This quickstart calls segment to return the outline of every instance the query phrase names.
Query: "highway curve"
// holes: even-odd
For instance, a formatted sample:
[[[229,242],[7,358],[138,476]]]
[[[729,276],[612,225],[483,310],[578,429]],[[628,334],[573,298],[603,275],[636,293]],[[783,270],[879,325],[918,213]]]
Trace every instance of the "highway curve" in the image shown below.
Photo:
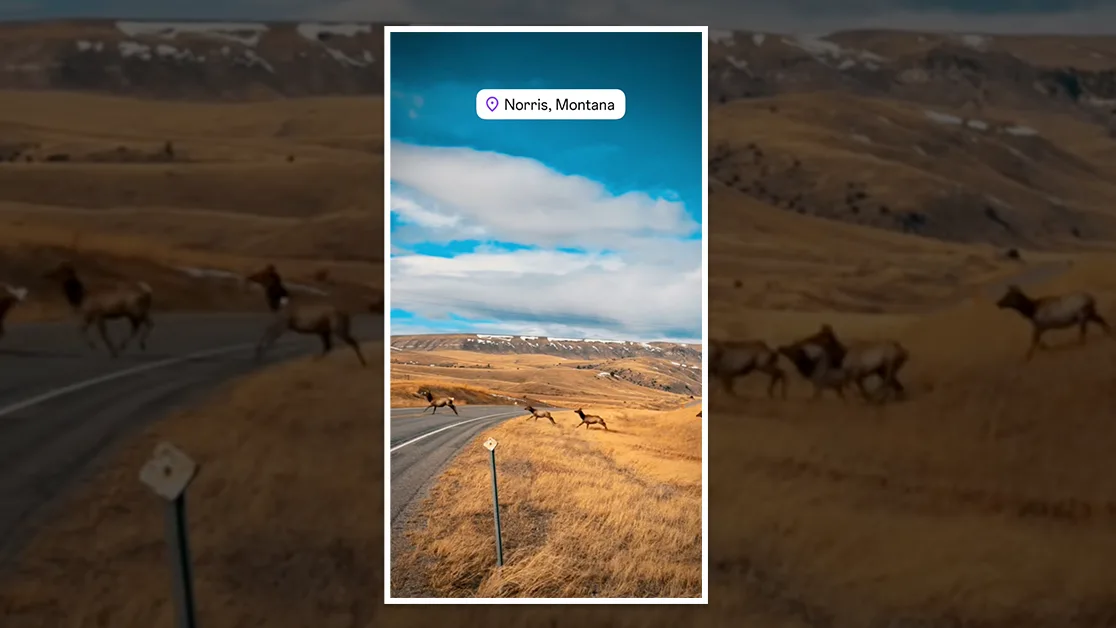
[[[527,413],[521,406],[465,405],[457,408],[459,415],[455,416],[452,410],[440,407],[433,416],[429,411],[419,407],[391,408],[390,431],[390,498],[391,554],[398,557],[405,547],[404,532],[412,515],[416,513],[418,504],[434,482],[441,470],[479,434],[490,427],[515,417],[526,417]]]
[[[192,402],[224,382],[270,364],[321,350],[317,338],[289,333],[283,336],[259,364],[253,358],[253,347],[268,319],[268,314],[156,314],[146,353],[133,344],[118,358],[112,359],[100,345],[96,351],[84,344],[73,321],[8,326],[6,335],[0,341],[0,566],[22,542],[58,496],[90,467],[90,463],[105,449],[150,422]],[[354,318],[354,335],[361,341],[375,341],[383,338],[383,317],[366,315]],[[126,323],[109,328],[117,342],[128,332]],[[370,368],[378,368],[382,355],[366,355]],[[348,355],[359,368],[349,348],[335,345],[334,351]]]

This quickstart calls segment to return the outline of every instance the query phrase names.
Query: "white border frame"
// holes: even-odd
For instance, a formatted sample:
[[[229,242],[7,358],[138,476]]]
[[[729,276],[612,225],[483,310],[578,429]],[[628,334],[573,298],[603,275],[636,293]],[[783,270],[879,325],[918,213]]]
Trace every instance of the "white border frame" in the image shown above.
[[[709,473],[708,469],[709,415],[704,413],[709,390],[708,359],[708,274],[709,216],[708,163],[709,73],[708,56],[709,36],[708,26],[392,26],[385,26],[383,63],[384,213],[384,282],[384,467],[383,472],[384,604],[431,604],[435,605],[480,604],[506,605],[527,604],[588,604],[592,605],[629,604],[708,604],[709,568]],[[657,33],[676,32],[693,32],[702,34],[702,186],[702,412],[702,581],[700,598],[396,598],[391,596],[390,452],[391,322],[391,240],[390,236],[391,194],[390,166],[391,162],[391,34],[397,32],[473,32],[478,33],[511,32],[604,32],[622,33],[641,32]]]

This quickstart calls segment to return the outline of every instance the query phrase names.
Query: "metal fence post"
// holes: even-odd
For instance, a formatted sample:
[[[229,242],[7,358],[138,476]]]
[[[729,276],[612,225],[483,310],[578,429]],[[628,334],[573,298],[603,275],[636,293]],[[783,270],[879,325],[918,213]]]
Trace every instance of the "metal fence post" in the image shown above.
[[[484,446],[490,453],[490,459],[494,508],[494,514],[496,541],[497,557],[497,565],[502,567],[503,563],[503,556],[502,541],[497,480],[495,461],[495,449],[497,445],[497,440],[490,438],[484,442]]]
[[[156,446],[153,457],[141,468],[140,480],[166,501],[165,509],[166,531],[171,567],[177,628],[198,628],[194,603],[192,572],[187,531],[187,524],[185,508],[185,491],[197,474],[199,466],[184,453],[169,443],[163,442]]]

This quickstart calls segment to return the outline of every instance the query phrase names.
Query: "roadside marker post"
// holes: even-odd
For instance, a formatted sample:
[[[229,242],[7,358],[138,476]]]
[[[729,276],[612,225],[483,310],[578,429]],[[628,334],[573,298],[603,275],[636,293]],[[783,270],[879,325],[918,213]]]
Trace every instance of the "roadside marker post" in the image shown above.
[[[193,596],[193,585],[185,509],[185,491],[198,473],[199,465],[183,452],[169,443],[161,442],[155,448],[153,455],[140,471],[140,480],[157,495],[166,501],[166,531],[170,554],[177,628],[198,628]]]
[[[497,557],[497,567],[503,567],[503,556],[501,526],[500,519],[497,480],[495,460],[495,449],[497,445],[497,441],[492,438],[488,438],[483,444],[490,454],[490,462],[494,507],[494,514],[496,541]]]

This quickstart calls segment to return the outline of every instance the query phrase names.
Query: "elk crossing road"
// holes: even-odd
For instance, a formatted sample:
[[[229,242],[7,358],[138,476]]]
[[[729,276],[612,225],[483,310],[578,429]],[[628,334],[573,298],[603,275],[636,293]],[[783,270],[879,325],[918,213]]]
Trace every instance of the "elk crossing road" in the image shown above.
[[[110,358],[93,329],[90,334],[99,345],[91,350],[79,337],[76,322],[9,324],[6,335],[0,340],[0,564],[25,540],[34,523],[72,482],[80,477],[105,448],[152,421],[189,404],[226,381],[273,363],[321,351],[318,337],[286,333],[260,362],[254,361],[254,347],[271,317],[267,314],[177,314],[156,312],[147,350],[141,352],[134,341],[117,359]],[[383,316],[364,315],[353,318],[353,335],[362,343],[383,338]],[[117,344],[126,337],[128,324],[118,322],[109,324],[110,333]],[[347,347],[333,347],[338,359],[351,360],[354,370],[361,367]]]

